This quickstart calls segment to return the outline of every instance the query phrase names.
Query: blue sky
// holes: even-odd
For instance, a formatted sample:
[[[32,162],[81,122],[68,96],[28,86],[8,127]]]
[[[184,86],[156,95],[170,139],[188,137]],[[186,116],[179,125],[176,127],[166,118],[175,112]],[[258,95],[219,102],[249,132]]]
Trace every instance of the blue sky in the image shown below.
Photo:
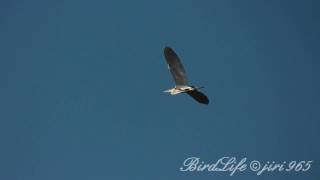
[[[25,179],[35,180],[78,179],[151,179],[155,180],[170,179],[257,179],[256,175],[249,171],[229,177],[227,173],[196,172],[179,172],[183,160],[191,156],[196,156],[208,162],[213,162],[224,156],[233,156],[239,159],[246,157],[251,160],[270,161],[311,160],[315,161],[310,171],[303,173],[266,173],[258,179],[319,179],[320,146],[317,139],[319,135],[320,102],[319,65],[319,2],[314,0],[300,1],[256,1],[252,0],[182,1],[101,1],[68,0],[64,1],[14,0],[0,2],[0,141],[0,179],[16,180]],[[210,98],[211,104],[207,106],[199,104],[186,95],[170,96],[161,92],[174,86],[162,53],[165,46],[172,46],[183,61],[191,84],[205,87],[204,91]]]

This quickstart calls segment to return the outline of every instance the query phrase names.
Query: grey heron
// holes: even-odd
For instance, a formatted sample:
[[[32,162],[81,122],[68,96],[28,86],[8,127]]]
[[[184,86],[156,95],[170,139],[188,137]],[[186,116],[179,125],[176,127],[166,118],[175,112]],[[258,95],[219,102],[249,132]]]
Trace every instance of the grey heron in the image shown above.
[[[171,89],[170,89],[163,91],[169,93],[172,95],[176,95],[182,93],[186,93],[192,97],[194,99],[200,103],[205,104],[209,104],[209,100],[206,95],[199,91],[202,87],[197,87],[188,85],[188,83],[186,73],[182,64],[178,56],[173,50],[173,49],[169,47],[165,47],[164,50],[164,55],[170,71],[173,77],[175,83],[175,87]]]

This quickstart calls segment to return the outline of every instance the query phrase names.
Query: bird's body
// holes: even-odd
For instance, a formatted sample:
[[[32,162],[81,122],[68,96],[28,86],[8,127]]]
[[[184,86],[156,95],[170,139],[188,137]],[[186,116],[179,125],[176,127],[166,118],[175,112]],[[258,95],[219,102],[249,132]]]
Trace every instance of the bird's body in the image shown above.
[[[175,88],[169,89],[164,91],[164,92],[168,92],[172,95],[175,95],[183,92],[190,91],[194,90],[194,88],[190,86],[176,86]]]
[[[200,103],[207,104],[209,103],[209,99],[202,93],[197,90],[202,89],[192,86],[188,85],[188,83],[186,73],[182,64],[179,58],[175,52],[170,48],[165,46],[164,51],[164,55],[170,71],[172,75],[176,85],[175,88],[174,88],[164,91],[169,93],[172,95],[174,95],[182,93],[186,93],[192,97],[197,101]]]

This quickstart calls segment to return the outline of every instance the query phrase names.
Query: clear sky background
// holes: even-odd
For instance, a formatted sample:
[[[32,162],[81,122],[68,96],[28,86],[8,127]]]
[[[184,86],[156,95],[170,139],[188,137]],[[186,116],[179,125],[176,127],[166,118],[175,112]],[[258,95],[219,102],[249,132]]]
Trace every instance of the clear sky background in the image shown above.
[[[259,179],[319,179],[320,148],[319,144],[320,96],[319,1],[261,0],[174,1],[170,0],[153,1],[79,0],[50,1],[36,0],[3,0],[0,5],[0,180],[101,180],[150,179],[154,180],[229,179],[257,179],[256,175],[249,171],[229,177],[227,173],[193,172],[179,172],[185,158],[196,155],[209,164],[224,156],[233,156],[239,159],[246,157],[250,160],[270,161],[315,160],[311,170],[305,173],[265,173]],[[211,102],[208,106],[199,104],[186,95],[171,96],[161,92],[174,86],[163,56],[163,49],[166,45],[172,47],[182,59],[192,84],[205,87],[204,91],[210,98]]]

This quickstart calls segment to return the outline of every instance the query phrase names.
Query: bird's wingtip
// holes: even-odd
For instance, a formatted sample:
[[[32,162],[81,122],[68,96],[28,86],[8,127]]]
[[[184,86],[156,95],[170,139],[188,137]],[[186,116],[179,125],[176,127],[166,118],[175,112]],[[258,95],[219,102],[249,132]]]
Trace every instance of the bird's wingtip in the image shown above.
[[[173,49],[168,46],[165,46],[164,49],[164,51],[171,51]]]

